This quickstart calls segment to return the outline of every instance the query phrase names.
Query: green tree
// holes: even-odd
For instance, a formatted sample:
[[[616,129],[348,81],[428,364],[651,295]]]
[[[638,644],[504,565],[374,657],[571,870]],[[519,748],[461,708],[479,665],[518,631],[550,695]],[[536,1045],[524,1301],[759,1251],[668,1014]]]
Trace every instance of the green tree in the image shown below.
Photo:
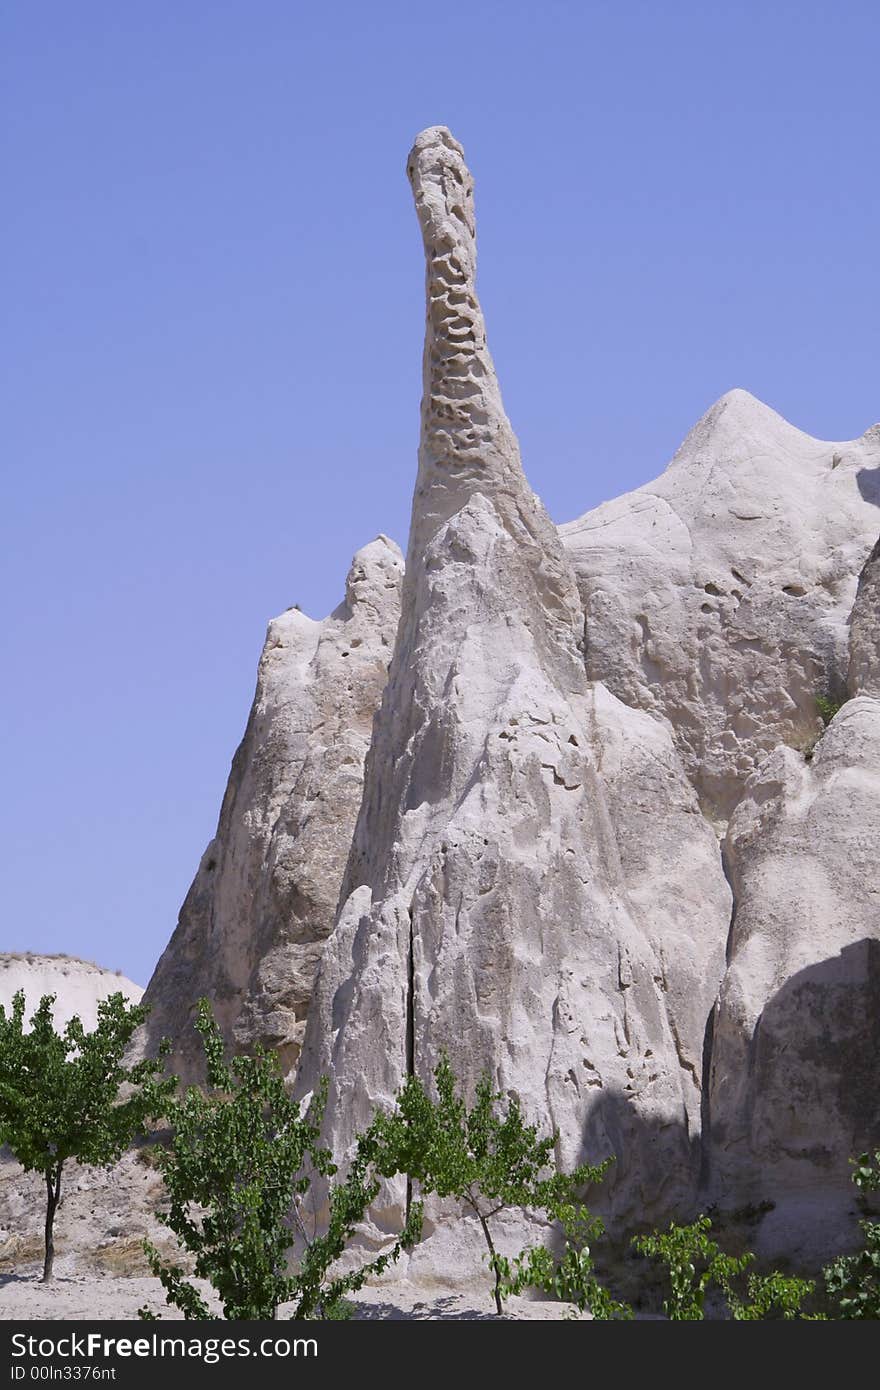
[[[96,1028],[88,1033],[75,1015],[60,1033],[55,1030],[53,1015],[54,995],[44,995],[26,1030],[24,1026],[25,996],[21,990],[14,997],[9,1014],[0,1004],[0,1142],[7,1144],[24,1170],[42,1173],[46,1189],[44,1281],[51,1280],[54,1260],[54,1219],[61,1198],[63,1165],[70,1159],[82,1165],[109,1166],[117,1160],[149,1119],[159,1118],[175,1084],[174,1078],[159,1080],[164,1061],[146,1059],[129,1068],[122,1061],[131,1037],[150,1011],[144,1005],[129,1006],[121,993],[115,993],[99,1003]],[[163,1044],[160,1059],[168,1052]]]
[[[206,1056],[208,1090],[191,1087],[167,1109],[173,1138],[156,1156],[171,1202],[161,1219],[193,1258],[195,1275],[211,1283],[228,1319],[274,1319],[279,1303],[295,1301],[294,1318],[338,1318],[346,1313],[345,1295],[361,1286],[419,1239],[422,1209],[416,1206],[392,1249],[347,1274],[327,1274],[348,1245],[356,1225],[378,1193],[381,1181],[374,1160],[378,1141],[372,1129],[359,1136],[345,1179],[333,1180],[337,1171],[330,1152],[319,1142],[326,1084],[306,1113],[287,1093],[276,1054],[259,1048],[253,1056],[237,1056],[226,1063],[223,1040],[206,999],[199,1001],[197,1023]],[[178,1265],[164,1263],[154,1245],[144,1242],[152,1270],[165,1287],[167,1300],[191,1319],[211,1318],[209,1307]],[[327,1230],[321,1235],[308,1233],[302,1214],[305,1198],[315,1180],[329,1186]],[[289,1269],[296,1230],[303,1250]]]
[[[497,1314],[503,1314],[504,1277],[512,1277],[509,1262],[498,1254],[492,1234],[492,1221],[503,1209],[520,1208],[547,1214],[572,1201],[574,1192],[601,1179],[607,1166],[582,1165],[570,1174],[558,1173],[555,1160],[556,1134],[539,1136],[536,1126],[524,1122],[519,1102],[493,1090],[490,1077],[484,1075],[476,1086],[474,1106],[469,1109],[459,1092],[448,1058],[444,1053],[433,1072],[437,1099],[433,1100],[415,1074],[408,1077],[398,1093],[394,1112],[376,1117],[373,1131],[380,1145],[379,1167],[387,1176],[400,1171],[419,1184],[422,1194],[456,1199],[478,1220],[486,1243],[490,1268],[494,1275],[494,1297]]]
[[[838,1317],[845,1320],[880,1319],[880,1222],[866,1218],[860,1224],[865,1240],[863,1249],[852,1255],[839,1257],[823,1270],[826,1291],[836,1307]],[[864,1153],[852,1161],[854,1170],[852,1180],[862,1194],[880,1190],[880,1149],[872,1154]]]

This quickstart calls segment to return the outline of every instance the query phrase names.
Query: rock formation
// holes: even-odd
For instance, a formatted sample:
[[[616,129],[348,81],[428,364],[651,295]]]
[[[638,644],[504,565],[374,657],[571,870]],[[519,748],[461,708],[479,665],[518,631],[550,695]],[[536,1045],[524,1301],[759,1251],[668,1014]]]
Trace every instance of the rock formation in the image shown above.
[[[721,1206],[772,1201],[775,1210],[764,1224],[763,1243],[771,1249],[808,1258],[832,1247],[854,1206],[847,1159],[880,1143],[880,878],[876,839],[880,824],[880,691],[876,683],[880,605],[876,547],[862,575],[852,622],[851,693],[808,756],[780,746],[751,778],[729,826],[725,847],[737,901],[729,960],[715,1019],[710,1097],[712,1190]]]
[[[427,320],[419,465],[397,643],[367,762],[364,795],[335,932],[325,948],[307,1028],[300,1089],[330,1076],[329,1136],[340,1153],[377,1103],[387,1102],[410,1071],[427,1080],[443,1048],[466,1086],[488,1069],[498,1087],[517,1093],[529,1115],[557,1126],[563,1163],[627,1153],[626,1175],[616,1184],[617,1209],[631,1216],[666,1209],[691,1191],[698,1157],[701,1057],[705,1027],[723,967],[730,903],[712,831],[702,817],[666,729],[587,682],[582,653],[583,618],[575,579],[557,532],[523,475],[516,441],[503,410],[476,292],[472,182],[457,141],[439,127],[419,136],[408,164],[427,256]]]
[[[859,571],[876,537],[880,499],[880,428],[875,427],[858,441],[834,444],[811,439],[747,393],[738,389],[723,397],[692,430],[662,477],[560,528],[576,572],[585,610],[587,670],[625,702],[667,721],[705,812],[724,826],[756,766],[780,744],[807,748],[821,728],[815,697],[842,698],[847,676],[847,627]]]
[[[148,1038],[171,1037],[175,1044],[173,1063],[184,1077],[199,1074],[200,1044],[192,1026],[195,1001],[208,994],[227,1037],[245,1049],[259,1042],[278,1049],[286,1066],[296,1063],[321,946],[331,930],[362,791],[363,765],[373,717],[384,685],[398,621],[402,555],[384,535],[357,552],[348,575],[344,603],[322,623],[313,621],[293,607],[270,623],[260,661],[256,693],[245,735],[235,756],[216,835],[207,848],[180,914],[179,924],[151,979],[144,1001],[151,1006]]]
[[[153,1035],[171,1033],[183,1072],[193,1070],[192,1004],[208,993],[231,1043],[276,1045],[301,1095],[329,1077],[328,1136],[341,1158],[354,1133],[412,1072],[427,1080],[442,1048],[467,1087],[485,1070],[537,1120],[557,1126],[563,1164],[617,1154],[606,1205],[621,1229],[691,1215],[700,1206],[765,1211],[763,1249],[793,1253],[807,1224],[814,1234],[810,1257],[836,1249],[853,1215],[847,1156],[880,1140],[877,1110],[880,768],[880,553],[875,546],[880,504],[880,425],[845,445],[814,441],[742,390],[723,397],[694,429],[660,479],[556,529],[527,483],[498,387],[477,294],[473,183],[455,139],[441,126],[420,134],[407,163],[428,262],[421,439],[406,567],[398,550],[382,537],[356,556],[342,607],[320,624],[292,610],[270,625],[249,726],[235,759],[218,826],[147,993]],[[396,1227],[406,1195],[391,1184],[373,1213],[379,1232]],[[848,695],[824,734],[823,713]]]
[[[144,990],[119,973],[68,955],[43,955],[27,952],[0,954],[0,1003],[8,1012],[16,992],[22,990],[25,995],[25,1019],[29,1019],[44,995],[55,995],[53,1014],[56,1029],[62,1029],[74,1015],[78,1015],[87,1031],[96,1027],[98,1003],[115,992],[121,992],[130,1003],[135,1004],[141,1000]]]

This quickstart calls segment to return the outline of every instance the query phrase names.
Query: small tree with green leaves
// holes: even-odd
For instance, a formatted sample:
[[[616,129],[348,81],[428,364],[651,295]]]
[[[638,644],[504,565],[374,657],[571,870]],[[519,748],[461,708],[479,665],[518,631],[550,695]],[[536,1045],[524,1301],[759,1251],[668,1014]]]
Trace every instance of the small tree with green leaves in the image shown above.
[[[159,1080],[167,1048],[163,1043],[158,1060],[147,1059],[127,1068],[122,1060],[133,1035],[150,1011],[143,1005],[129,1006],[122,993],[115,993],[99,1003],[96,1028],[88,1033],[76,1015],[59,1034],[55,1029],[53,1015],[54,995],[44,995],[25,1030],[25,996],[21,990],[14,997],[9,1014],[0,1004],[0,1142],[5,1143],[25,1170],[42,1173],[46,1188],[44,1281],[51,1280],[54,1260],[54,1219],[61,1198],[63,1165],[70,1159],[84,1166],[109,1166],[118,1159],[149,1120],[160,1117],[174,1087],[174,1078]]]
[[[489,1077],[484,1075],[476,1087],[474,1106],[469,1109],[457,1086],[448,1058],[444,1053],[433,1073],[437,1099],[433,1100],[415,1074],[408,1077],[398,1093],[394,1112],[376,1117],[373,1131],[380,1144],[380,1170],[388,1176],[401,1171],[419,1184],[422,1194],[457,1199],[478,1221],[486,1243],[490,1268],[494,1276],[494,1297],[497,1314],[503,1314],[504,1278],[512,1276],[509,1262],[496,1251],[491,1222],[505,1209],[517,1208],[548,1213],[573,1200],[573,1193],[602,1178],[606,1166],[583,1165],[568,1175],[557,1172],[554,1152],[557,1135],[539,1136],[536,1126],[524,1122],[519,1102],[494,1090]]]
[[[632,1244],[643,1254],[656,1259],[667,1268],[671,1296],[662,1304],[669,1320],[703,1320],[706,1293],[713,1285],[723,1293],[733,1320],[761,1320],[773,1317],[791,1319],[802,1316],[801,1305],[815,1287],[811,1281],[788,1277],[776,1272],[766,1275],[750,1274],[747,1281],[747,1298],[740,1297],[734,1282],[755,1259],[750,1252],[737,1257],[725,1254],[710,1236],[711,1220],[703,1214],[693,1223],[684,1227],[672,1223],[665,1232],[636,1237]]]
[[[823,1272],[826,1291],[836,1308],[836,1316],[845,1320],[880,1319],[880,1221],[865,1219],[859,1223],[865,1239],[864,1249],[852,1255],[838,1257]],[[865,1152],[852,1162],[854,1170],[851,1178],[862,1194],[880,1190],[880,1149],[872,1153]]]
[[[295,1301],[295,1319],[338,1318],[346,1313],[345,1295],[361,1287],[369,1276],[380,1272],[420,1237],[421,1209],[417,1206],[391,1249],[347,1274],[329,1274],[381,1186],[374,1160],[378,1140],[371,1130],[358,1137],[345,1180],[332,1181],[337,1170],[330,1153],[320,1142],[326,1083],[306,1112],[287,1094],[276,1054],[262,1049],[226,1062],[223,1040],[206,999],[199,1001],[196,1026],[202,1038],[207,1066],[208,1090],[191,1087],[168,1109],[171,1143],[156,1155],[170,1199],[169,1209],[159,1217],[193,1258],[195,1275],[208,1281],[218,1294],[226,1319],[274,1319],[280,1303]],[[207,1319],[213,1314],[182,1268],[165,1262],[148,1240],[144,1244],[152,1270],[164,1286],[168,1303],[179,1307],[186,1319]],[[327,1229],[323,1235],[309,1234],[300,1215],[304,1199],[315,1179],[329,1184]],[[298,1230],[304,1249],[291,1269],[290,1253]]]

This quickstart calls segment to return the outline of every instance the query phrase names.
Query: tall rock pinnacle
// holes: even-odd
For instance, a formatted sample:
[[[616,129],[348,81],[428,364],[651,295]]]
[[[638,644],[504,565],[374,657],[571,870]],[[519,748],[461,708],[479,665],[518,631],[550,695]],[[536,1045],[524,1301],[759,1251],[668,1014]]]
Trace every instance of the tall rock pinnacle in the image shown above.
[[[510,473],[510,434],[486,340],[485,326],[476,293],[476,249],[472,178],[465,165],[461,147],[444,127],[434,127],[419,135],[406,165],[425,244],[427,316],[424,353],[421,443],[412,539],[425,542],[437,525],[458,509],[463,494],[484,482],[487,472],[500,478]]]
[[[583,618],[575,577],[555,527],[524,477],[516,440],[502,406],[474,284],[475,252],[472,184],[460,146],[443,127],[420,134],[407,163],[427,252],[427,318],[419,466],[396,646],[366,765],[364,793],[335,928],[324,950],[307,1026],[298,1089],[302,1095],[329,1076],[328,1137],[342,1156],[354,1133],[412,1072],[427,1080],[444,1048],[466,1088],[487,1070],[497,1085],[517,1093],[530,1117],[558,1127],[563,1163],[627,1152],[631,1184],[621,1199],[642,1215],[691,1190],[700,1113],[700,1059],[705,1025],[720,979],[730,903],[712,832],[700,815],[666,730],[587,682],[582,655]],[[388,1230],[399,1217],[400,1194],[389,1193],[390,1209],[376,1218]],[[675,926],[656,939],[665,907],[674,903]],[[617,832],[618,807],[628,833]]]
[[[508,530],[524,543],[539,546],[548,595],[561,608],[564,626],[578,625],[580,605],[555,527],[535,500],[522,471],[518,443],[504,410],[476,288],[476,232],[473,197],[474,181],[465,163],[462,147],[444,126],[427,128],[417,137],[406,164],[424,242],[426,261],[426,319],[418,479],[415,488],[407,567],[417,567],[436,529],[459,510],[473,492],[491,493]]]

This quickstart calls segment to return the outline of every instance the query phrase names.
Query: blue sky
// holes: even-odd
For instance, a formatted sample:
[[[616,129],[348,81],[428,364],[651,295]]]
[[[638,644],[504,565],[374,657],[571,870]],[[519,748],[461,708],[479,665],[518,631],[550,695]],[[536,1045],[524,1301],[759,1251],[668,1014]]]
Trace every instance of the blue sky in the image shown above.
[[[69,950],[146,982],[215,823],[232,754],[243,730],[267,619],[294,602],[319,617],[338,603],[351,553],[382,529],[405,544],[417,444],[423,288],[422,250],[403,167],[414,135],[427,124],[446,123],[463,143],[476,180],[481,294],[506,403],[532,484],[559,521],[656,476],[696,418],[725,390],[742,385],[816,436],[854,438],[880,418],[880,184],[877,180],[880,7],[874,1],[700,0],[446,4],[172,0],[7,0],[0,19],[4,271],[2,585],[2,949]]]

